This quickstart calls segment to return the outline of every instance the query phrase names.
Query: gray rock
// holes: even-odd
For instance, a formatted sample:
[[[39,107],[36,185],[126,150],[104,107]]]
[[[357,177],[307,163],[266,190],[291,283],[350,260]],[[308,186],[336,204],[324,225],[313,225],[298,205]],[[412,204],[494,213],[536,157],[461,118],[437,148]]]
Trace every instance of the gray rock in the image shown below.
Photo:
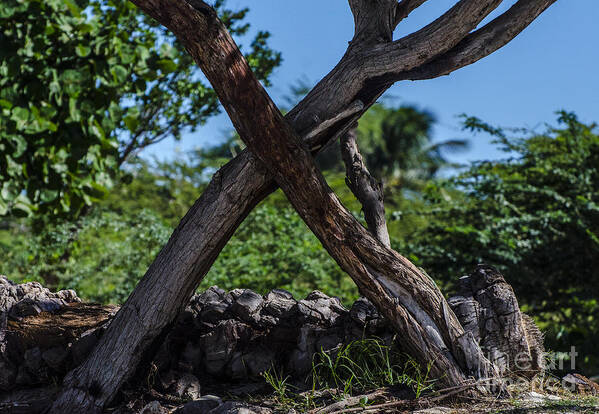
[[[188,399],[195,400],[201,398],[201,388],[200,383],[197,377],[192,374],[186,373],[177,379],[174,385],[174,393],[179,397],[184,399]]]
[[[219,323],[213,331],[200,337],[200,345],[205,353],[205,366],[206,372],[212,375],[219,375],[230,360],[238,341],[246,341],[251,334],[251,328],[241,322],[233,320],[226,320]]]
[[[18,373],[17,367],[10,362],[6,360],[0,356],[0,390],[7,390],[11,388],[14,384],[17,376],[17,371]]]
[[[28,349],[24,354],[24,363],[28,370],[32,373],[38,372],[42,365],[42,356],[41,351],[39,347],[34,347],[36,348]]]
[[[222,404],[222,401],[219,397],[211,395],[207,395],[196,399],[198,400],[191,401],[173,411],[173,414],[204,414],[216,408]]]
[[[228,374],[231,379],[238,380],[244,379],[248,377],[248,373],[246,364],[244,358],[243,352],[235,352],[232,357],[227,370]]]
[[[209,410],[209,414],[271,414],[274,412],[267,408],[251,405],[246,403],[230,401],[225,403],[210,411]]]
[[[18,371],[16,376],[15,383],[18,385],[22,385],[29,386],[41,382],[42,379],[34,377],[24,365],[18,366]]]
[[[51,368],[58,371],[63,368],[65,361],[69,354],[69,349],[61,346],[57,346],[46,350],[41,355],[44,362]]]
[[[231,306],[231,311],[243,321],[256,325],[260,319],[259,311],[263,303],[263,299],[262,296],[248,289],[244,289],[239,295],[234,295],[235,300]]]
[[[9,314],[11,318],[16,319],[29,316],[34,316],[40,314],[42,311],[40,304],[35,300],[31,298],[25,298],[15,303],[11,308]]]
[[[256,377],[272,368],[275,364],[276,366],[275,354],[272,348],[268,348],[261,346],[250,351],[245,358],[245,362],[249,372],[249,375]]]
[[[287,364],[289,371],[295,373],[294,377],[300,378],[309,372],[312,366],[312,357],[313,353],[305,351],[301,351],[300,349],[294,349],[291,353]]]
[[[338,348],[342,345],[343,339],[343,332],[337,332],[333,333],[330,333],[325,336],[318,338],[316,345],[316,350],[319,351],[321,350],[326,351],[330,351]]]
[[[185,347],[181,354],[181,358],[179,362],[179,369],[183,371],[189,372],[193,372],[201,367],[202,355],[202,349],[199,345],[192,342],[187,342]]]
[[[232,298],[223,290],[215,286],[213,286],[201,294],[193,297],[190,303],[190,307],[197,312],[200,316],[199,320],[203,323],[217,323],[222,320],[227,318],[229,308],[232,303]]]
[[[139,412],[139,414],[168,414],[169,410],[168,410],[161,405],[158,401],[152,401],[143,407]]]
[[[307,323],[314,323],[329,326],[335,325],[341,315],[347,314],[347,310],[342,306],[340,300],[337,298],[332,298],[319,291],[313,291],[305,299],[298,302],[298,309],[301,321]]]
[[[262,311],[263,315],[269,315],[277,319],[287,318],[293,314],[293,309],[297,306],[297,302],[293,297],[291,293],[281,289],[276,289],[271,291],[266,295]]]
[[[361,327],[365,326],[368,322],[374,321],[380,318],[380,316],[378,312],[372,303],[368,299],[364,298],[359,298],[352,306],[350,310],[350,315],[351,319]]]

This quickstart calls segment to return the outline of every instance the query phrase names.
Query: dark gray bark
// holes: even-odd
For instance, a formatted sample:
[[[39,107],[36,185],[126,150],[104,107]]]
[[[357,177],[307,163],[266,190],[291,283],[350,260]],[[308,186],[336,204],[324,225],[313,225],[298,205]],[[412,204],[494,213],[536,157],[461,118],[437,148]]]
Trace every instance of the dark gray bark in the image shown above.
[[[346,167],[346,183],[356,198],[361,203],[368,229],[385,247],[390,248],[390,239],[387,228],[385,215],[384,202],[383,184],[371,176],[358,149],[357,140],[356,126],[351,129],[341,138],[340,143],[342,158]]]
[[[185,217],[127,302],[119,312],[99,345],[85,363],[66,378],[64,392],[55,405],[55,413],[83,406],[89,412],[97,410],[113,398],[123,382],[134,370],[144,351],[175,318],[236,228],[255,205],[275,188],[274,175],[261,165],[247,150],[218,172],[206,191]],[[289,123],[299,135],[307,138],[306,145],[315,152],[331,139],[343,133],[395,81],[408,78],[409,71],[428,70],[430,76],[438,66],[426,68],[429,61],[455,48],[499,2],[495,1],[462,0],[443,16],[423,29],[403,39],[379,45],[352,43],[340,62],[286,118]],[[225,33],[219,30],[212,10],[199,1],[192,1],[193,6],[183,1],[149,0],[135,0],[137,5],[173,31],[198,62],[206,47],[212,47],[211,54],[226,53],[218,68],[227,67],[237,76],[236,88],[243,93],[250,73],[245,72],[242,61],[229,43],[222,49]],[[412,284],[423,283],[422,288],[433,302],[425,305],[440,312],[438,324],[444,327],[447,342],[453,342],[462,330],[455,318],[448,314],[449,322],[443,315],[447,314],[442,296],[428,278],[423,278],[404,258],[379,249],[375,240],[368,236],[363,244],[357,246],[365,257],[380,254],[380,260],[387,260],[386,271],[399,275],[405,268],[418,275],[416,280],[406,276],[403,282],[409,285],[407,296],[392,284],[383,289],[379,283],[372,295],[385,295],[385,289],[396,290],[397,296],[410,297]],[[294,135],[283,121],[271,122],[279,116],[275,109],[267,107],[260,115],[265,123],[259,130],[247,127],[242,120],[238,120],[240,129],[249,129],[255,141],[268,129],[283,127],[285,135]],[[497,36],[496,48],[506,43],[529,23],[527,15],[522,12],[510,21]],[[412,304],[412,311],[401,310],[394,301],[379,305],[398,312],[402,325],[418,325],[413,315],[424,317],[419,304]],[[235,118],[233,107],[238,96],[221,93],[221,102]],[[468,50],[469,59],[476,60],[484,56],[489,50]],[[553,2],[549,0],[519,1],[545,8]],[[358,265],[363,275],[369,272],[357,256],[357,262],[345,263],[344,267]],[[337,212],[343,208],[329,200],[330,212]],[[348,223],[338,223],[341,227],[353,225],[349,217],[344,216]],[[152,309],[141,306],[148,302],[156,304]],[[422,331],[418,334],[423,338],[430,337],[430,333]],[[264,92],[259,91],[260,99],[267,99]],[[320,182],[314,182],[320,190],[325,189]],[[255,96],[245,95],[244,99],[254,100]],[[299,151],[295,143],[291,152]],[[207,46],[206,40],[216,40]],[[464,64],[463,58],[456,65]]]
[[[521,312],[515,295],[511,287],[497,270],[490,266],[481,265],[471,274],[459,279],[460,296],[450,298],[449,302],[465,330],[473,335],[485,354],[497,368],[502,376],[513,374],[531,377],[544,369],[545,365],[542,335],[530,317]]]

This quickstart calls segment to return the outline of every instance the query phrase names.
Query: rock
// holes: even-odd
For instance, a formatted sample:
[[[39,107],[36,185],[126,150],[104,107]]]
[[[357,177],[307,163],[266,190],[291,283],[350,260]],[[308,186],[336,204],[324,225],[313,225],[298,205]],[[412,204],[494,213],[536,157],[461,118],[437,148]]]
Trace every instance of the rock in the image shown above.
[[[44,362],[51,368],[57,371],[62,369],[67,358],[69,354],[69,349],[61,346],[57,346],[44,351],[41,356]]]
[[[191,342],[187,342],[184,349],[181,354],[181,356],[178,367],[180,371],[192,372],[201,367],[202,355],[202,348],[197,344]]]
[[[219,397],[211,395],[207,395],[194,400],[189,402],[173,411],[173,414],[204,414],[216,408],[222,404],[222,401]]]
[[[219,323],[213,331],[200,337],[200,345],[205,352],[205,366],[206,372],[212,375],[219,375],[230,360],[238,341],[247,341],[251,333],[250,327],[240,322],[233,320],[227,320]]]
[[[229,401],[208,412],[210,414],[272,414],[273,411],[269,409],[240,402]]]
[[[297,305],[297,301],[295,300],[290,292],[280,289],[276,289],[269,292],[265,297],[262,313],[273,317],[277,319],[285,319],[289,317],[294,313],[294,309]]]
[[[193,296],[158,349],[152,362],[156,370],[154,384],[160,392],[173,392],[184,398],[200,398],[199,378],[211,385],[221,382],[256,380],[262,388],[266,385],[259,375],[273,366],[288,368],[293,384],[302,384],[311,368],[314,353],[322,349],[330,351],[347,342],[371,334],[381,338],[392,337],[393,331],[368,301],[360,299],[349,312],[338,300],[315,290],[299,303],[288,291],[276,289],[263,296],[246,289],[236,289],[228,293],[217,287],[211,287],[204,292]],[[82,329],[71,330],[66,337],[53,327],[44,330],[43,344],[24,337],[25,333],[17,330],[9,331],[6,342],[3,328],[11,319],[20,321],[15,326],[23,326],[28,319],[37,324],[53,323],[64,315],[77,325],[79,314],[83,321],[91,315],[85,306],[80,313],[62,312],[51,318],[41,314],[80,300],[73,291],[50,292],[38,283],[15,284],[0,276],[0,389],[7,390],[19,385],[46,384],[53,378],[58,379],[84,360],[97,343],[108,324],[102,322],[99,329],[87,322],[81,322]],[[10,353],[4,353],[2,346],[13,346]],[[138,411],[143,405],[142,401],[134,408]],[[78,304],[70,309],[80,309]],[[105,313],[114,314],[115,309]]]
[[[591,395],[595,396],[599,395],[599,384],[593,381],[588,378],[576,373],[566,375],[562,380],[562,384],[564,388],[576,393],[584,395]]]
[[[0,390],[7,390],[11,388],[14,384],[16,380],[18,370],[16,366],[2,357],[0,355]]]
[[[312,358],[313,354],[309,352],[300,350],[301,349],[294,349],[291,353],[287,366],[289,371],[294,373],[294,377],[300,377],[304,375],[309,372],[312,366]]]
[[[201,398],[201,390],[200,383],[197,377],[192,374],[186,373],[176,380],[174,386],[174,393],[179,397],[185,399],[190,399],[195,400]]]
[[[262,296],[248,289],[244,289],[235,299],[235,300],[231,306],[231,311],[243,321],[255,325],[259,322],[260,318],[259,311],[263,303],[263,299]]]
[[[364,298],[359,298],[352,306],[350,310],[350,318],[360,326],[363,327],[371,321],[376,320],[380,317],[378,312],[374,306],[368,299]]]
[[[169,410],[168,410],[161,405],[158,401],[152,401],[143,407],[139,412],[139,414],[168,414]]]
[[[414,411],[413,414],[449,414],[455,412],[455,410],[451,408],[445,407],[432,407],[434,408],[430,408]]]
[[[235,352],[229,364],[228,370],[228,374],[232,380],[238,380],[245,379],[248,377],[248,373],[246,365],[244,358],[244,354],[241,352]]]
[[[23,365],[18,367],[17,375],[15,381],[16,385],[22,385],[29,386],[35,384],[41,383],[43,378],[37,377],[37,378]]]
[[[340,316],[347,313],[347,311],[341,304],[340,300],[337,298],[332,298],[319,291],[313,291],[303,300],[299,301],[297,306],[300,316],[300,320],[305,323],[310,323],[323,324],[327,326],[332,326],[336,324]]]
[[[198,321],[202,323],[210,323],[214,324],[219,322],[224,319],[227,319],[228,310],[232,302],[231,296],[229,295],[223,290],[215,286],[212,286],[200,295],[196,295],[191,299],[190,306],[199,316]]]
[[[28,316],[37,315],[42,312],[42,308],[38,302],[31,298],[26,298],[17,302],[11,307],[9,315],[13,318],[16,319]]]
[[[35,347],[26,351],[24,354],[24,361],[25,365],[30,372],[34,373],[38,372],[41,368],[42,364],[42,356],[41,351],[39,347]]]
[[[270,348],[260,346],[253,349],[247,354],[244,360],[249,372],[248,372],[250,376],[259,377],[263,372],[267,371],[276,365],[275,355],[274,351]]]

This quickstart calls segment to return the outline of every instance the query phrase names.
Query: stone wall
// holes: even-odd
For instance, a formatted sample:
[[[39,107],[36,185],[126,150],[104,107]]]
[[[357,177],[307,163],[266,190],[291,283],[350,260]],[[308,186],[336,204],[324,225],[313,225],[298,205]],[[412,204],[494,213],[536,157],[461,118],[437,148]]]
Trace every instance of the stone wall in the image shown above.
[[[296,300],[290,293],[283,290],[274,290],[263,296],[246,289],[237,289],[227,292],[215,286],[202,293],[194,296],[158,349],[148,371],[141,373],[140,377],[151,378],[152,384],[162,391],[179,394],[194,393],[194,389],[206,384],[224,383],[229,384],[254,382],[264,384],[261,373],[274,367],[291,376],[291,381],[299,385],[305,380],[311,370],[313,355],[320,350],[330,350],[350,341],[366,337],[378,337],[389,343],[395,333],[367,300],[359,298],[348,311],[338,300],[315,290],[303,300]],[[73,291],[51,292],[37,283],[15,284],[4,277],[0,277],[0,322],[3,329],[0,338],[0,391],[59,382],[63,375],[83,360],[97,341],[118,308],[82,303]]]

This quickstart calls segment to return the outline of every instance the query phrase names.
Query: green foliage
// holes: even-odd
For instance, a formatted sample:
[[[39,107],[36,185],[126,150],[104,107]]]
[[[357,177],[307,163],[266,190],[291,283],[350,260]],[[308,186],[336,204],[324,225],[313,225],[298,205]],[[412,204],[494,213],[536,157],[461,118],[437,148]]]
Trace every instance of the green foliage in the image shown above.
[[[265,202],[252,212],[242,224],[231,240],[222,251],[202,284],[204,288],[215,284],[225,289],[248,288],[264,293],[275,288],[287,289],[299,297],[304,297],[315,288],[324,291],[331,295],[338,296],[347,301],[357,298],[357,290],[353,282],[336,264],[323,248],[318,240],[309,230],[294,210],[288,207],[277,207]]]
[[[393,385],[404,385],[410,387],[418,399],[423,392],[432,388],[432,383],[428,377],[432,363],[424,371],[414,360],[399,353],[395,348],[384,344],[381,340],[374,338],[366,338],[359,340],[353,341],[332,352],[321,351],[315,355],[312,372],[314,384],[313,389],[334,388],[340,390],[343,396],[358,394]]]
[[[157,252],[167,241],[172,230],[153,212],[144,209],[125,216],[118,213],[98,208],[72,223],[63,221],[48,226],[43,232],[19,237],[18,229],[14,229],[11,236],[0,240],[0,254],[7,259],[0,263],[0,273],[9,275],[13,279],[20,282],[34,280],[39,281],[54,288],[67,289],[75,289],[80,296],[88,300],[106,303],[123,303],[151,263]]]
[[[534,315],[546,333],[547,345],[553,349],[568,351],[572,345],[577,347],[583,367],[599,369],[599,359],[596,353],[596,343],[599,338],[599,305],[597,294],[599,258],[599,139],[596,126],[582,124],[572,113],[559,112],[559,128],[550,128],[543,134],[530,133],[524,138],[509,136],[510,131],[494,128],[474,118],[465,118],[466,128],[492,133],[496,141],[508,154],[509,159],[477,162],[465,172],[443,183],[429,185],[427,192],[428,210],[413,213],[428,216],[429,224],[405,238],[397,249],[409,254],[436,279],[442,281],[450,288],[459,275],[469,272],[475,264],[483,262],[495,265],[504,273],[526,311]],[[512,131],[522,134],[525,130]]]
[[[273,367],[262,374],[266,382],[273,388],[275,400],[280,407],[287,410],[294,409],[303,412],[320,407],[327,399],[324,395],[334,396],[335,399],[342,400],[355,395],[360,395],[386,387],[395,386],[403,386],[413,391],[415,398],[419,398],[425,392],[432,391],[433,381],[428,378],[432,363],[425,369],[421,367],[412,359],[398,352],[397,348],[388,346],[379,338],[366,338],[353,341],[329,351],[322,350],[314,355],[311,373],[312,390],[298,394],[295,387],[288,382],[289,377],[285,377],[282,372]],[[364,394],[358,404],[364,408],[373,403]]]
[[[102,198],[112,186],[119,167],[130,155],[167,137],[179,138],[184,131],[191,131],[219,110],[215,92],[206,85],[188,54],[169,32],[137,10],[132,3],[122,0],[0,0],[0,215],[25,215],[32,214],[76,217],[84,207]],[[258,76],[265,81],[281,60],[280,55],[267,47],[268,33],[259,32],[251,44],[247,57]],[[234,35],[243,36],[250,26],[242,22],[248,9],[235,12],[224,8],[223,1],[216,1],[219,13]]]

